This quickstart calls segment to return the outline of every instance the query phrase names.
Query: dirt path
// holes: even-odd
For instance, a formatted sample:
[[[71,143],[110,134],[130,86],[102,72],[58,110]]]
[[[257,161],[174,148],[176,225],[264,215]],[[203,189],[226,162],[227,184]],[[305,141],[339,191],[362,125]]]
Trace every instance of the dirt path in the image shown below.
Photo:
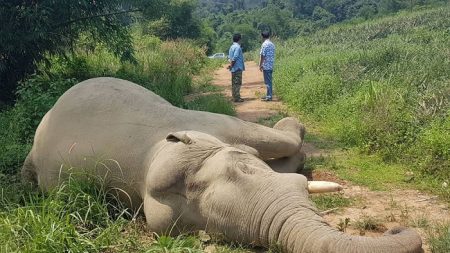
[[[276,114],[282,110],[282,105],[275,95],[274,99],[270,102],[264,102],[259,99],[266,94],[266,88],[263,80],[263,76],[255,62],[246,62],[246,70],[243,74],[243,84],[241,88],[241,96],[245,101],[241,103],[235,103],[235,108],[237,113],[237,117],[247,121],[257,122],[259,118],[264,118]],[[225,95],[231,99],[231,74],[225,67],[215,71],[213,85],[215,85],[224,88]]]
[[[348,233],[356,235],[363,234],[367,236],[378,236],[388,229],[399,225],[415,227],[424,239],[424,252],[431,252],[426,240],[427,236],[426,230],[437,223],[450,222],[450,213],[448,204],[439,202],[436,197],[413,190],[392,189],[391,191],[372,191],[365,187],[358,186],[338,178],[330,172],[313,172],[313,179],[335,181],[345,185],[341,196],[353,200],[350,207],[341,208],[324,215],[325,220],[332,226],[343,229]],[[259,99],[266,93],[262,75],[255,62],[247,62],[243,78],[243,85],[241,89],[241,96],[245,101],[241,103],[235,103],[238,118],[249,121],[256,122],[261,118],[265,118],[283,111],[283,104],[277,99],[276,94],[273,102],[264,102]],[[231,75],[227,69],[221,68],[215,72],[213,84],[224,88],[225,95],[231,98]],[[327,155],[326,151],[318,149],[312,143],[305,143],[303,148],[309,157]],[[350,222],[345,225],[346,218]],[[360,229],[365,226],[370,229]],[[373,225],[373,229],[369,228]],[[276,86],[276,79],[274,85]]]

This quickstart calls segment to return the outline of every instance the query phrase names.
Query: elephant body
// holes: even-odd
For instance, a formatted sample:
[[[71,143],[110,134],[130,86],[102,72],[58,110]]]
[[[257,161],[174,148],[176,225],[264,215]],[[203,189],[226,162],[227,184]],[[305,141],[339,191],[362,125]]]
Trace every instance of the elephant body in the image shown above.
[[[278,243],[288,252],[421,252],[421,238],[411,229],[397,229],[380,238],[368,238],[348,236],[328,226],[319,215],[308,197],[307,180],[303,175],[293,173],[303,166],[304,156],[301,149],[305,128],[293,118],[285,118],[270,128],[247,122],[228,116],[205,112],[193,111],[176,108],[158,96],[142,87],[127,81],[111,78],[96,78],[79,83],[66,92],[43,118],[37,130],[32,148],[22,168],[23,177],[36,183],[45,191],[53,187],[70,174],[83,169],[102,177],[109,188],[118,189],[120,199],[132,208],[143,210],[150,230],[160,233],[165,233],[175,226],[179,231],[201,229],[222,233],[231,240],[262,246]]]

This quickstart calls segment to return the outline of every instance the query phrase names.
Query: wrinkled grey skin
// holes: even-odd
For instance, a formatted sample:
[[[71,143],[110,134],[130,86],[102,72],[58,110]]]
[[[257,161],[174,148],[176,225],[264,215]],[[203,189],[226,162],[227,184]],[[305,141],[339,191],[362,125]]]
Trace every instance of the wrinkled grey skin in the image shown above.
[[[53,187],[70,172],[76,172],[82,168],[90,168],[91,172],[103,177],[110,188],[120,188],[122,200],[134,209],[141,207],[151,230],[160,233],[166,233],[173,228],[173,232],[201,229],[222,233],[230,240],[256,245],[267,246],[272,243],[278,243],[287,252],[421,252],[421,239],[414,230],[400,228],[389,231],[385,236],[378,238],[357,237],[346,235],[328,226],[318,214],[308,197],[306,178],[300,174],[275,172],[284,168],[288,172],[295,172],[297,168],[302,166],[304,156],[300,150],[304,131],[304,127],[292,118],[282,119],[273,129],[242,121],[233,117],[209,113],[184,110],[172,106],[162,99],[144,88],[123,80],[108,78],[98,78],[82,82],[65,93],[43,119],[37,130],[33,147],[22,169],[23,177],[35,182],[44,190]]]

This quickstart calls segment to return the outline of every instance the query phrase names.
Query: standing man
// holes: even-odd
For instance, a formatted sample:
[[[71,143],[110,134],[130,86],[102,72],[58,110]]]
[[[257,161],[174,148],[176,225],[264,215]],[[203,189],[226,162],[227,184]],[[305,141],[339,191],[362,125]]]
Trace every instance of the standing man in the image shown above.
[[[233,43],[230,48],[228,57],[230,61],[228,68],[231,72],[232,76],[232,95],[234,102],[241,102],[245,101],[240,97],[240,90],[242,83],[242,73],[245,69],[244,62],[244,58],[241,46],[241,34],[233,34]]]
[[[275,57],[275,46],[270,40],[270,33],[267,31],[261,33],[262,38],[263,42],[261,47],[259,69],[263,72],[264,80],[267,90],[267,95],[261,99],[264,101],[272,101],[273,92],[272,91],[272,76]]]

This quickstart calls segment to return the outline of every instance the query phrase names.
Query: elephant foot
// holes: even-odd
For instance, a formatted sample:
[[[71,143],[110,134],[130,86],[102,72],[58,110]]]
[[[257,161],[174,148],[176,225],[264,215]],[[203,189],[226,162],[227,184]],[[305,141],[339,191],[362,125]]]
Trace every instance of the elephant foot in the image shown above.
[[[302,142],[303,142],[304,136],[306,131],[304,125],[299,122],[296,118],[291,117],[287,117],[282,119],[275,124],[273,128],[279,130],[285,131],[293,134],[300,137]]]

